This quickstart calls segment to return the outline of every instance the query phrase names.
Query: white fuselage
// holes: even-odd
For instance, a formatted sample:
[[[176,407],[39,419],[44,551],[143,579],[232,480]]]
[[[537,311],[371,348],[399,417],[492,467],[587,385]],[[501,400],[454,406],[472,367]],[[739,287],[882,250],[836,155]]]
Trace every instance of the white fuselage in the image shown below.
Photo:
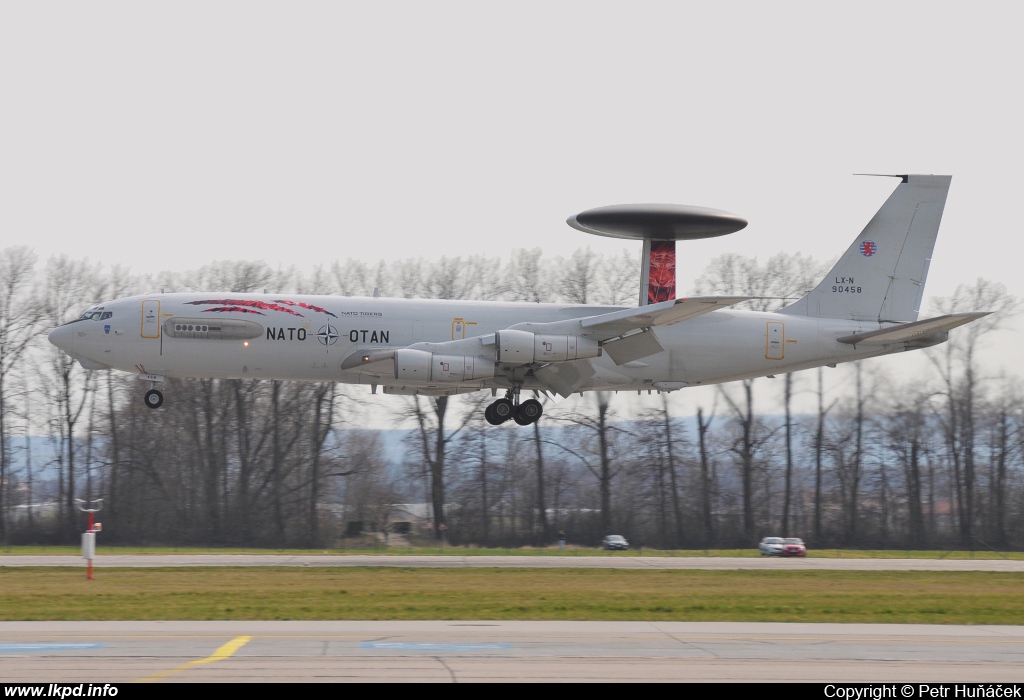
[[[340,366],[347,356],[373,349],[399,348],[422,342],[437,343],[492,334],[522,322],[540,323],[592,316],[615,311],[620,307],[298,295],[174,294],[134,296],[91,308],[86,317],[57,328],[49,336],[54,343],[92,369],[109,368],[164,377],[245,378],[340,382],[401,387],[407,389],[470,391],[512,385],[506,375],[457,383],[396,382],[392,362],[382,361],[345,371]],[[589,361],[596,371],[578,390],[638,390],[699,385],[776,374],[900,351],[904,345],[859,348],[836,341],[838,337],[879,329],[878,324],[772,313],[724,309],[654,331],[665,351],[617,366],[607,354]],[[528,375],[523,382],[524,389],[544,388]]]

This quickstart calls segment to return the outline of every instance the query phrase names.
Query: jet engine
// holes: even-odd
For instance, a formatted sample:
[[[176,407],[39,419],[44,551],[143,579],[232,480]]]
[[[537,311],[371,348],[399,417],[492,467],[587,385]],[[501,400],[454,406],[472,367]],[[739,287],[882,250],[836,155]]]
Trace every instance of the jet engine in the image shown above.
[[[515,364],[524,364],[554,362],[562,362],[599,357],[603,353],[597,341],[589,338],[571,335],[543,335],[521,330],[504,330],[496,332],[497,359],[499,363]]]
[[[491,378],[495,376],[495,364],[492,360],[474,356],[442,355],[414,349],[403,348],[396,350],[394,359],[395,377],[400,380],[430,382],[459,382]]]

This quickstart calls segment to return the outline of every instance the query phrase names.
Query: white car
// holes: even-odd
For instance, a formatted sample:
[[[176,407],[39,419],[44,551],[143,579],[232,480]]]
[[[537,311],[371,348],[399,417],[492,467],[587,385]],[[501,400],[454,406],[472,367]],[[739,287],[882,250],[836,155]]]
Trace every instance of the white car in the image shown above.
[[[759,546],[760,556],[782,556],[785,549],[785,539],[778,537],[764,537]]]
[[[621,535],[609,535],[604,538],[602,545],[604,550],[616,550],[618,551],[627,550],[629,547],[628,541]]]

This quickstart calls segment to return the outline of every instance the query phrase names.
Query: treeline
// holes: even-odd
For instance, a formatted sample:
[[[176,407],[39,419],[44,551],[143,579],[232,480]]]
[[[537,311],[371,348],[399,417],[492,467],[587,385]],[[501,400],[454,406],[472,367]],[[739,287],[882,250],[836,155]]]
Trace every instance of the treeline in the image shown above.
[[[573,542],[595,544],[612,532],[647,547],[751,547],[763,535],[801,536],[813,546],[1024,548],[1024,414],[1015,378],[992,376],[977,358],[984,339],[1015,312],[1016,304],[1001,285],[981,280],[935,302],[937,313],[988,309],[998,312],[954,332],[950,342],[921,352],[915,376],[887,376],[884,360],[737,383],[709,391],[694,416],[678,416],[678,394],[634,398],[601,391],[573,401],[545,403],[545,418],[528,428],[485,426],[482,413],[490,393],[446,398],[369,397],[363,387],[248,380],[169,380],[162,410],[144,408],[136,379],[116,372],[87,372],[45,341],[46,332],[97,302],[144,291],[289,292],[387,296],[635,304],[640,261],[627,253],[607,258],[582,249],[567,259],[546,260],[539,250],[516,250],[508,260],[479,257],[369,264],[350,260],[304,274],[250,262],[217,263],[189,273],[140,278],[123,271],[59,257],[39,264],[27,248],[0,250],[0,542],[71,542],[83,528],[77,502],[103,498],[104,541],[114,543],[337,546],[349,521],[378,532],[397,518],[398,504],[420,504],[430,533],[456,544],[503,545],[548,544],[562,532]],[[772,309],[815,285],[827,266],[800,255],[778,255],[765,263],[731,254],[715,259],[696,282],[696,292],[759,296],[758,308]],[[404,436],[398,464],[385,440],[395,433],[363,429],[382,407]],[[816,411],[793,412],[794,395],[815,395]],[[757,409],[768,400],[780,407],[769,412]]]

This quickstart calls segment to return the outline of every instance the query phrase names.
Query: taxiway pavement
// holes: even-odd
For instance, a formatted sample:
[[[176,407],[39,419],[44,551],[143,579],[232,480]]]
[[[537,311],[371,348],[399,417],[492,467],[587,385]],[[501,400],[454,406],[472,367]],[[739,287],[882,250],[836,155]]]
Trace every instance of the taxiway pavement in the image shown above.
[[[489,681],[677,681],[956,682],[1024,682],[1024,626],[897,625],[773,623],[618,622],[259,621],[167,622],[0,622],[0,678],[7,682],[78,682],[183,681],[270,682],[327,681],[425,681],[448,682]]]

